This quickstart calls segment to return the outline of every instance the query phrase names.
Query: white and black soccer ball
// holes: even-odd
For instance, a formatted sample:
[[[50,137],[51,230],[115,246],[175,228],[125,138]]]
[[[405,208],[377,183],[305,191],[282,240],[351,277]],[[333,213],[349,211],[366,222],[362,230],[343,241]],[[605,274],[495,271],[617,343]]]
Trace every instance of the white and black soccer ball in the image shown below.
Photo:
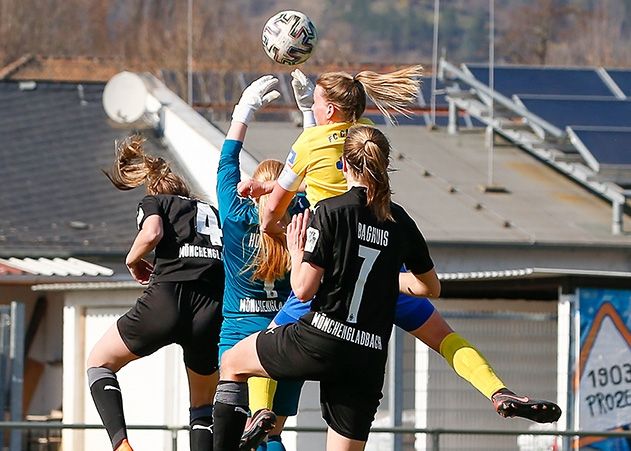
[[[264,26],[262,34],[262,41],[264,49],[267,55],[275,61],[281,64],[290,65],[296,65],[305,62],[311,55],[317,43],[317,33],[315,25],[308,16],[301,12],[289,10],[285,10],[278,13],[271,17]]]

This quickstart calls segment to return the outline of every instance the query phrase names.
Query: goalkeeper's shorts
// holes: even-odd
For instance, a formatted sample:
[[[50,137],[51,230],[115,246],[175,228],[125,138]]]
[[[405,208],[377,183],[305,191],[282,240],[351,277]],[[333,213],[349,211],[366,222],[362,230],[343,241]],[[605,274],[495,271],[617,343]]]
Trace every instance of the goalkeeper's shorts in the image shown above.
[[[414,331],[424,324],[436,309],[428,298],[421,298],[400,294],[397,300],[395,315],[395,325],[406,331]],[[297,322],[300,317],[310,311],[310,307],[311,301],[302,302],[291,292],[285,304],[273,320],[276,325],[282,325]]]

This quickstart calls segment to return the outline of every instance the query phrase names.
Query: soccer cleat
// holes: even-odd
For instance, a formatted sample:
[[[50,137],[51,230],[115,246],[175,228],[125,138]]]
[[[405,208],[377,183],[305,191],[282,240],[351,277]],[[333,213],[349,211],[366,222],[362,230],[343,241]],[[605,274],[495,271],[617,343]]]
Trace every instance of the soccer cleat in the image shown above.
[[[119,445],[117,447],[115,451],[133,451],[133,449],[130,445],[127,439],[123,439]]]
[[[549,423],[557,421],[562,413],[560,407],[553,402],[542,400],[533,400],[524,396],[519,396],[507,389],[502,389],[492,395],[492,401],[496,411],[500,415],[505,418],[514,417],[522,417],[540,423]]]
[[[256,450],[260,443],[264,441],[270,431],[275,427],[276,421],[276,415],[271,411],[267,409],[260,409],[253,415],[249,424],[245,429],[240,441],[239,450],[242,451],[252,451]]]

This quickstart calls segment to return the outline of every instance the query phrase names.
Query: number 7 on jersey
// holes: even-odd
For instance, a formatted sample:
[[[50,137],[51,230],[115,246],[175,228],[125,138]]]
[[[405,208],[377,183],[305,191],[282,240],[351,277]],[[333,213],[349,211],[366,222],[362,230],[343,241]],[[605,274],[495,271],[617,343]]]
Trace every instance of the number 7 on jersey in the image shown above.
[[[357,317],[364,291],[366,281],[373,266],[381,251],[376,249],[360,245],[359,244],[358,256],[363,258],[358,277],[349,308],[349,312],[346,321],[350,323],[357,323]]]

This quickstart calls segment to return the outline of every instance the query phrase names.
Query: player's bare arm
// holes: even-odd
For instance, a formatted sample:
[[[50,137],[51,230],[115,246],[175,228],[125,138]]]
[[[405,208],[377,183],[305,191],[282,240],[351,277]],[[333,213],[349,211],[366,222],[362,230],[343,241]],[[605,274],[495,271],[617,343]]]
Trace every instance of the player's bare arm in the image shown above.
[[[400,273],[399,280],[400,292],[411,296],[435,298],[439,296],[441,288],[439,279],[434,269],[422,274],[415,274],[408,272]]]
[[[151,252],[155,248],[162,238],[163,234],[163,227],[162,218],[158,215],[151,215],[145,219],[142,229],[138,233],[128,253],[125,263],[134,279],[144,284],[148,283],[152,268],[150,264],[142,259],[146,255]]]
[[[286,190],[280,186],[276,181],[274,187],[270,195],[267,203],[265,209],[262,222],[260,226],[264,232],[270,235],[278,235],[283,233],[284,231],[279,222],[287,210],[294,196],[294,192]]]
[[[271,193],[275,185],[276,181],[259,181],[254,179],[250,179],[239,182],[237,186],[237,190],[238,194],[242,197],[250,197],[254,199],[258,199],[260,197]]]

